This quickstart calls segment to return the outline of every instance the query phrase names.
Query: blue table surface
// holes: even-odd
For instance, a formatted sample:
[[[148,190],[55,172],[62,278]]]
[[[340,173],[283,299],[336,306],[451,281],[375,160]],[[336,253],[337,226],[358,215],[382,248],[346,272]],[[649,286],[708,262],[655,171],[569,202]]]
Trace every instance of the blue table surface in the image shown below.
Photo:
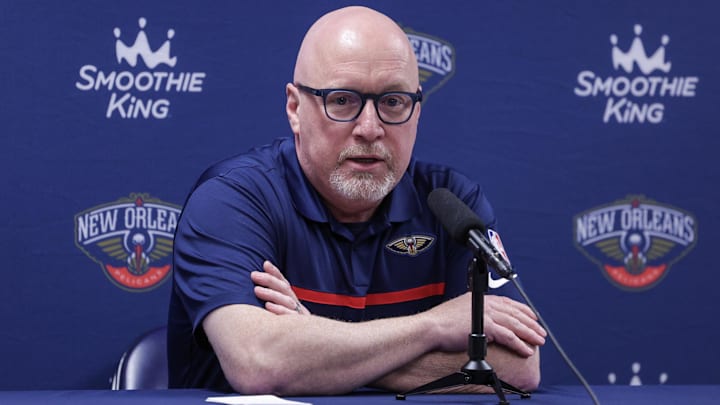
[[[205,390],[151,390],[129,391],[93,390],[41,390],[39,391],[0,391],[0,404],[179,404],[204,404],[206,397],[228,395]],[[602,385],[592,387],[601,404],[720,404],[720,385],[663,385],[629,386]],[[472,404],[498,404],[497,395],[447,395],[427,394],[410,396],[404,401],[397,401],[393,394],[368,392],[344,396],[322,397],[289,397],[285,398],[320,405],[331,405],[391,404],[398,405],[431,404],[459,405]],[[562,405],[567,404],[593,404],[583,386],[545,386],[532,394],[531,398],[523,399],[516,395],[508,394],[507,398],[511,404],[531,405],[542,404]]]

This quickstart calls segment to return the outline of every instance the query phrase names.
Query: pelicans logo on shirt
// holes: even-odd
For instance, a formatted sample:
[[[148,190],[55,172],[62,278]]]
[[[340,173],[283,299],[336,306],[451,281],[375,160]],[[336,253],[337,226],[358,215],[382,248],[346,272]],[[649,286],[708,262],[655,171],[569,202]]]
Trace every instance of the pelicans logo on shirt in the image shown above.
[[[169,276],[171,267],[171,254],[173,246],[173,237],[180,213],[180,207],[152,198],[148,195],[132,193],[129,198],[124,198],[114,202],[93,207],[75,215],[75,245],[91,259],[98,263],[108,278],[120,288],[130,291],[145,291],[156,287]]]
[[[408,235],[394,240],[385,245],[386,249],[397,254],[411,256],[415,256],[421,253],[430,247],[433,243],[435,239],[434,237],[426,235]]]

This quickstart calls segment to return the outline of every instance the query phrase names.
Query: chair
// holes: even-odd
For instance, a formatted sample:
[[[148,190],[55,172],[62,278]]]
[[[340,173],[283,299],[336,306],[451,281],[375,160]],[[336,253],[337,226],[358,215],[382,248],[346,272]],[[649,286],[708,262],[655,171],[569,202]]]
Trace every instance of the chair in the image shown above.
[[[168,379],[166,341],[167,327],[163,326],[151,330],[140,336],[121,357],[114,375],[111,380],[111,390],[158,389],[168,389]]]

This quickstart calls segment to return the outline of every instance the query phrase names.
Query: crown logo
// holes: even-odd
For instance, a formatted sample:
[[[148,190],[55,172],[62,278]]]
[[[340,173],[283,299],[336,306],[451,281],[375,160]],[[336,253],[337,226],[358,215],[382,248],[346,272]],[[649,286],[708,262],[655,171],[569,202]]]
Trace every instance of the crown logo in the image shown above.
[[[148,21],[143,17],[139,17],[138,24],[140,29],[133,44],[129,46],[120,39],[121,31],[118,27],[114,28],[113,32],[116,39],[116,54],[117,62],[121,63],[124,59],[130,66],[135,67],[137,63],[138,55],[148,68],[152,69],[161,64],[165,64],[173,68],[177,61],[176,57],[170,57],[170,41],[173,37],[175,32],[172,28],[167,30],[167,40],[163,43],[161,47],[154,51],[150,48],[147,36],[144,29]]]
[[[641,364],[638,362],[633,362],[631,366],[632,372],[633,374],[630,380],[628,385],[633,386],[642,386],[643,384],[639,375],[641,368]],[[665,384],[669,378],[668,373],[664,372],[659,374],[658,379],[659,384]],[[615,385],[618,379],[616,373],[612,372],[608,374],[608,382]]]
[[[612,45],[612,57],[613,67],[617,70],[621,67],[628,73],[632,73],[634,64],[636,64],[642,73],[646,75],[656,70],[668,73],[671,67],[671,62],[665,60],[665,47],[669,42],[669,35],[662,35],[661,40],[661,44],[652,56],[648,56],[640,36],[642,32],[642,26],[637,23],[634,27],[635,37],[628,51],[624,52],[617,47],[618,37],[614,33],[610,37],[610,41]]]

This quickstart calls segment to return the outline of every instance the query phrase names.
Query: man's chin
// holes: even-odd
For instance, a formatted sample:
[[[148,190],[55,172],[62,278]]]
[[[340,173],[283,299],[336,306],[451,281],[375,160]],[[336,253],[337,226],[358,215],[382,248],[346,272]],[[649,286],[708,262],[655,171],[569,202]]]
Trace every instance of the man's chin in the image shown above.
[[[381,200],[389,194],[395,184],[390,175],[383,179],[378,179],[373,176],[366,173],[362,173],[359,175],[353,175],[351,179],[345,178],[341,179],[334,176],[331,179],[331,183],[337,192],[346,198],[351,200],[376,202]]]

